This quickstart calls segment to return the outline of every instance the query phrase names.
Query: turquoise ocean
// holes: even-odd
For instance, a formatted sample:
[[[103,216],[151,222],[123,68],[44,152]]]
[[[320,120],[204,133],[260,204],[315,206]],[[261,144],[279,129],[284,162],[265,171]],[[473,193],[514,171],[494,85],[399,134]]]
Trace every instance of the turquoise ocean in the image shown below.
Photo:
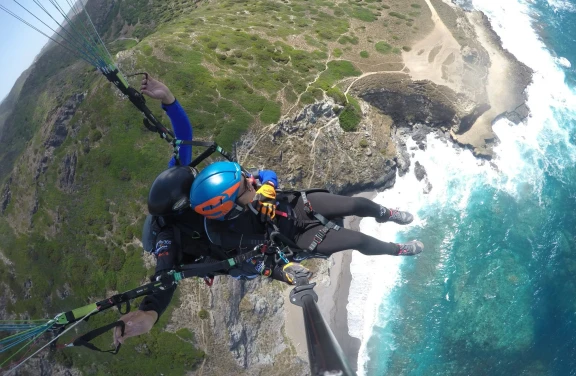
[[[408,142],[413,164],[418,160],[427,171],[432,191],[426,194],[412,171],[397,180],[395,187],[379,194],[374,200],[388,207],[406,209],[416,214],[415,222],[407,228],[392,224],[378,224],[372,219],[362,220],[361,231],[389,241],[423,240],[426,250],[415,258],[367,257],[355,252],[351,264],[353,279],[350,292],[348,325],[350,334],[362,340],[358,363],[358,375],[576,375],[576,69],[576,0],[471,0],[464,3],[486,14],[506,49],[535,71],[527,93],[531,116],[518,126],[502,119],[493,126],[499,140],[492,163],[478,160],[467,151],[428,135],[428,148],[424,152]]]

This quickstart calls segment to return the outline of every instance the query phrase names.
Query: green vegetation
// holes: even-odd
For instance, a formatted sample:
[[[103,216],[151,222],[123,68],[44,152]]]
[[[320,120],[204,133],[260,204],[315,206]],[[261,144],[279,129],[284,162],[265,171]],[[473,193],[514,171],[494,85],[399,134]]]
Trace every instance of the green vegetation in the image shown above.
[[[182,328],[178,330],[177,330],[175,334],[182,339],[188,341],[193,341],[194,339],[194,333],[187,328]]]
[[[111,375],[128,375],[132,374],[143,375],[158,374],[173,375],[183,375],[201,362],[205,355],[202,351],[196,350],[190,342],[191,338],[180,336],[182,329],[176,334],[164,331],[170,312],[166,312],[161,316],[160,320],[153,328],[150,335],[145,335],[133,338],[123,346],[119,356],[114,357],[107,354],[96,353],[86,349],[66,349],[61,351],[53,352],[55,360],[70,366],[88,368],[96,375],[104,374]],[[101,326],[113,321],[117,313],[96,315],[90,318],[93,327]],[[109,349],[111,337],[104,335],[92,341],[95,345],[103,349]],[[71,336],[70,340],[75,337]]]
[[[208,318],[209,318],[209,313],[205,309],[201,309],[198,313],[199,318],[200,318],[204,320]]]
[[[108,45],[109,52],[113,55],[116,55],[118,52],[130,49],[137,45],[138,42],[132,39],[125,39],[123,40],[117,40],[112,43],[113,44]]]
[[[355,36],[351,36],[343,35],[345,36],[341,36],[338,40],[338,44],[339,43],[344,45],[348,43],[350,44],[357,45],[359,42],[359,38]]]
[[[399,18],[403,20],[407,20],[409,19],[406,15],[396,12],[392,11],[394,12],[390,12],[389,15],[393,17]]]
[[[348,102],[344,109],[339,116],[340,125],[343,130],[347,132],[356,131],[359,124],[362,118],[362,113],[358,101],[351,96],[347,96]]]
[[[393,47],[389,44],[387,42],[381,41],[377,43],[376,43],[375,47],[376,51],[382,54],[388,54],[391,52],[392,52]]]
[[[360,52],[360,56],[363,58],[367,58],[369,57],[369,53],[366,51],[364,50]]]
[[[411,47],[407,46],[403,46],[402,49],[407,52],[411,51]]]
[[[326,92],[327,95],[333,99],[338,104],[342,106],[343,106],[347,103],[346,97],[342,91],[336,87],[331,87],[333,88],[329,88]]]
[[[359,145],[361,148],[365,148],[369,146],[368,141],[364,138],[363,138],[359,141]]]
[[[332,87],[336,82],[347,77],[359,76],[361,73],[351,62],[343,60],[336,61],[332,61],[328,63],[328,69],[323,72],[318,79],[315,84],[318,87],[326,91]]]
[[[346,13],[350,16],[359,20],[367,22],[372,22],[378,19],[377,15],[376,15],[371,11],[368,9],[360,7],[353,7],[351,8],[347,8]]]

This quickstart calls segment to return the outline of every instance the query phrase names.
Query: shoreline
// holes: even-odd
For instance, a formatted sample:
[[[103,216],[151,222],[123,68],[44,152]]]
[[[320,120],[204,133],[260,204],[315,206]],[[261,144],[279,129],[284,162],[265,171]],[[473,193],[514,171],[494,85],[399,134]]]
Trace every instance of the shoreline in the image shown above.
[[[347,308],[352,277],[350,269],[352,258],[353,250],[347,250],[333,255],[325,262],[329,263],[327,275],[318,275],[312,280],[318,284],[314,290],[318,296],[318,306],[323,316],[341,347],[352,369],[357,372],[359,352],[362,340],[349,335],[348,324],[348,312]],[[290,303],[289,294],[292,288],[285,289],[284,296],[285,318],[285,332],[295,348],[298,357],[307,363],[308,357],[306,338],[301,308]],[[344,220],[345,227],[354,230],[359,231],[360,217],[349,217]],[[378,192],[371,191],[358,193],[352,197],[364,197],[372,200]]]

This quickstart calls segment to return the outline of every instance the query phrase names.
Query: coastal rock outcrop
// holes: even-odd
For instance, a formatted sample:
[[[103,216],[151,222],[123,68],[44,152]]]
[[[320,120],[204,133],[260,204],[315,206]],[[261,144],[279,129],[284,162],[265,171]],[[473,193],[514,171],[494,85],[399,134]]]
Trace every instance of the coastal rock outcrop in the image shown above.
[[[449,128],[458,133],[462,126],[467,126],[475,121],[484,112],[491,106],[484,103],[478,104],[463,94],[455,92],[446,86],[438,85],[430,81],[413,81],[408,74],[397,73],[399,74],[383,74],[376,77],[371,76],[356,82],[353,91],[358,96],[392,118],[396,127],[413,127],[416,123],[424,124],[430,127],[440,127]]]
[[[419,161],[415,162],[414,172],[416,177],[418,181],[423,181],[424,186],[423,191],[426,194],[430,193],[432,189],[432,185],[429,180],[428,177],[426,170],[423,165],[421,165]]]

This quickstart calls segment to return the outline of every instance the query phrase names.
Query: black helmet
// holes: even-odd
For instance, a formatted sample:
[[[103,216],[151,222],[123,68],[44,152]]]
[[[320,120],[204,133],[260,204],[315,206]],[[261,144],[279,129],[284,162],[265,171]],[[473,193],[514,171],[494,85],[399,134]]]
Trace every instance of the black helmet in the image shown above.
[[[149,213],[153,215],[164,216],[177,213],[185,209],[190,208],[189,200],[190,190],[195,177],[197,173],[194,168],[187,166],[175,166],[164,171],[157,176],[150,189],[148,199],[148,207]]]

